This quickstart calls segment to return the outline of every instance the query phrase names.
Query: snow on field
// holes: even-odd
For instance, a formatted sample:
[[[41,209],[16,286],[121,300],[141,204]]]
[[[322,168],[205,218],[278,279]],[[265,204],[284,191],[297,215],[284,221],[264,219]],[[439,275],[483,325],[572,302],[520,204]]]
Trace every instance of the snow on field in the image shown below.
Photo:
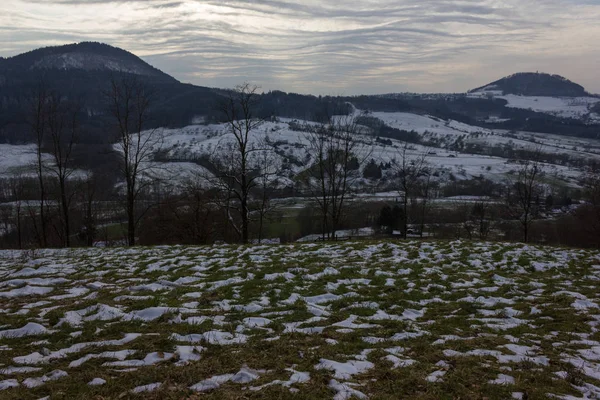
[[[447,142],[462,137],[463,143],[475,143],[485,146],[491,146],[500,145],[509,146],[514,149],[535,149],[539,148],[542,152],[551,154],[556,153],[569,155],[575,159],[579,158],[586,159],[592,158],[596,159],[600,158],[600,140],[577,138],[541,133],[518,132],[514,133],[504,130],[492,130],[466,124],[451,120],[443,120],[432,116],[407,113],[395,113],[377,112],[372,114],[390,126],[399,129],[416,132],[423,135],[425,139],[438,138]],[[446,153],[442,150],[429,147],[425,152],[434,152],[445,155],[450,154],[458,155],[455,151]],[[460,154],[457,158],[464,158],[466,154]]]
[[[35,174],[34,166],[33,168],[36,159],[35,146],[33,145],[18,145],[0,144],[0,176],[22,175],[26,176]],[[50,159],[50,155],[46,154],[44,158],[47,163]]]
[[[0,178],[19,177],[36,177],[36,172],[37,158],[35,145],[31,144],[25,145],[20,145],[0,144]],[[42,162],[45,167],[51,167],[53,164],[52,155],[47,153],[42,153]],[[87,172],[80,170],[76,170],[71,174],[70,179],[74,179],[85,176]],[[51,174],[46,170],[48,174]]]
[[[590,107],[600,101],[598,98],[586,97],[568,98],[552,97],[519,96],[517,95],[506,95],[497,97],[508,101],[507,107],[513,108],[530,109],[534,111],[550,114],[560,117],[578,119],[590,113]]]
[[[475,133],[492,134],[491,130],[484,128],[468,125],[457,121],[440,119],[429,115],[420,115],[411,113],[397,112],[392,113],[384,112],[375,112],[371,115],[379,119],[392,128],[409,131],[414,131],[421,134],[427,132],[439,135],[448,135],[459,136],[467,134]]]
[[[444,393],[455,398],[513,398],[515,393],[527,398],[541,398],[551,393],[561,398],[600,397],[600,295],[596,289],[600,276],[600,252],[512,244],[416,241],[278,245],[96,249],[0,251],[0,391],[9,398],[44,397],[60,391],[64,396],[113,397],[151,394],[155,396],[188,397],[199,391],[239,397],[245,392],[273,396],[292,391],[308,398],[418,397],[427,393]]]
[[[505,107],[524,109],[528,109],[534,111],[553,115],[564,118],[570,118],[579,119],[589,114],[591,109],[596,103],[600,102],[600,98],[594,97],[555,97],[533,96],[525,96],[510,94],[505,95],[500,91],[489,91],[484,89],[478,91],[469,93],[468,97],[480,98],[478,97],[486,98],[489,96],[499,99],[505,99],[508,103]]]

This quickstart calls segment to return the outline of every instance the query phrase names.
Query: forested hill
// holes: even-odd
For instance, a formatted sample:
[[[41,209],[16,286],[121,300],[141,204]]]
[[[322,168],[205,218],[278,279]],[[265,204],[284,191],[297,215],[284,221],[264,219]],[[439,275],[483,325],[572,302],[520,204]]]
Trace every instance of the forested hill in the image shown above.
[[[472,92],[485,91],[500,91],[504,94],[511,94],[525,96],[567,97],[580,97],[589,95],[585,90],[583,86],[577,84],[561,76],[542,73],[517,73],[512,75],[498,80],[482,87],[473,90]]]

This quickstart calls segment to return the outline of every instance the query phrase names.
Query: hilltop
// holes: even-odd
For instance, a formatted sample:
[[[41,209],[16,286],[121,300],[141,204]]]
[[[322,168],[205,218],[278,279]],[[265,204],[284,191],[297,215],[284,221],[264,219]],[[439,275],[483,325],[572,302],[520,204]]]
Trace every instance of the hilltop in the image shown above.
[[[500,79],[484,86],[471,90],[470,93],[479,92],[500,92],[505,95],[510,94],[525,96],[565,97],[579,97],[590,96],[583,87],[561,76],[544,73],[538,73],[524,72],[514,74]]]

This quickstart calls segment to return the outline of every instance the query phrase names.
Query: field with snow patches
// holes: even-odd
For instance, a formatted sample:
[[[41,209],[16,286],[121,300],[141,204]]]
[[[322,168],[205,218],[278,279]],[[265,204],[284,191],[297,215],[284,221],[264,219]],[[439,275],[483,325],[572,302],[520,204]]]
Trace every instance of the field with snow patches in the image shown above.
[[[513,244],[413,241],[261,246],[169,247],[125,249],[95,249],[16,251],[0,251],[0,399],[59,398],[77,399],[104,398],[332,399],[399,398],[424,399],[597,398],[600,394],[600,309],[600,252],[569,250]]]

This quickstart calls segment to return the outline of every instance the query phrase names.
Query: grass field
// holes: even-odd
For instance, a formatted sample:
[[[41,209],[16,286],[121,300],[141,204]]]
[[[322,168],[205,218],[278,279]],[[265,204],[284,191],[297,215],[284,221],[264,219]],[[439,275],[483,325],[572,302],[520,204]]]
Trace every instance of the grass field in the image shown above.
[[[92,399],[125,398],[168,399],[345,399],[354,398],[393,399],[479,399],[600,398],[600,293],[600,251],[559,249],[515,244],[413,241],[257,246],[174,247],[19,251],[0,251],[0,399]]]

